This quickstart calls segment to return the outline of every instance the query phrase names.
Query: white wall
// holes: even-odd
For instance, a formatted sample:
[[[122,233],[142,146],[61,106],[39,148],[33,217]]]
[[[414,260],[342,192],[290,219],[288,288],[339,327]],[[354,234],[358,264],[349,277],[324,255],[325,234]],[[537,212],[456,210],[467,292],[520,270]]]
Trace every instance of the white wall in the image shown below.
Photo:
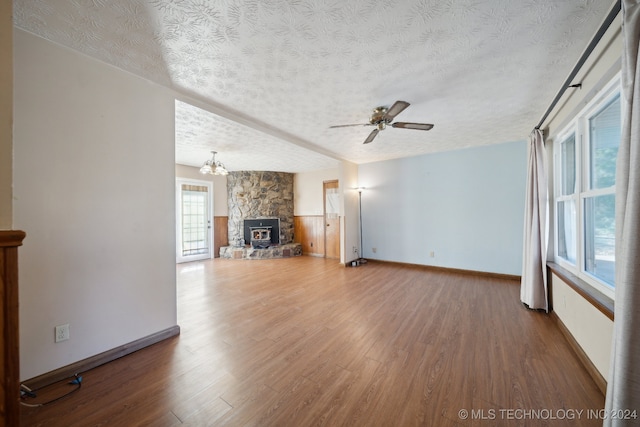
[[[558,316],[591,361],[606,380],[608,376],[611,352],[611,342],[613,334],[613,322],[555,274],[552,276],[553,302],[553,309]]]
[[[0,230],[12,229],[12,124],[13,120],[12,107],[13,101],[12,34],[13,30],[12,19],[12,1],[0,2]]]
[[[227,190],[226,186],[227,180],[226,176],[218,175],[204,175],[199,172],[199,168],[185,165],[175,164],[175,177],[204,181],[208,181],[213,183],[213,216],[228,216]]]
[[[526,144],[522,141],[359,165],[359,183],[367,189],[362,196],[363,235],[365,258],[516,275],[521,275],[524,204],[524,192],[526,180]]]
[[[17,29],[14,33],[14,225],[28,234],[20,253],[20,301],[21,379],[28,379],[171,327],[176,326],[174,120],[174,98],[169,90]],[[54,344],[54,326],[70,322],[71,340]]]
[[[358,254],[354,253],[353,248],[360,248],[360,225],[359,216],[358,193],[355,189],[359,187],[358,165],[343,160],[340,165],[339,170],[340,188],[342,196],[341,221],[341,262],[347,264],[351,261],[360,258]]]
[[[323,192],[323,181],[338,180],[338,169],[330,169],[317,171],[294,174],[294,215],[298,216],[313,215],[324,215]]]

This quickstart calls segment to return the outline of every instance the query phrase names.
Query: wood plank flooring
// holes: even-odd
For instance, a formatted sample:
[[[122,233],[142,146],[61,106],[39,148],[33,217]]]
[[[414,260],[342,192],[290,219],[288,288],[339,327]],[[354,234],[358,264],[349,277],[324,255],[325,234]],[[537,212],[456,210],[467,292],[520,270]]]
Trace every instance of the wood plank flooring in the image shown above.
[[[357,268],[344,268],[335,261],[306,256],[279,260],[235,260],[221,259],[177,265],[180,335],[82,374],[84,378],[82,390],[51,405],[39,408],[22,408],[22,426],[321,426],[494,426],[597,426],[602,420],[587,418],[587,410],[602,409],[604,398],[550,317],[543,313],[528,311],[519,303],[519,285],[512,281],[433,271],[424,268],[372,262]]]

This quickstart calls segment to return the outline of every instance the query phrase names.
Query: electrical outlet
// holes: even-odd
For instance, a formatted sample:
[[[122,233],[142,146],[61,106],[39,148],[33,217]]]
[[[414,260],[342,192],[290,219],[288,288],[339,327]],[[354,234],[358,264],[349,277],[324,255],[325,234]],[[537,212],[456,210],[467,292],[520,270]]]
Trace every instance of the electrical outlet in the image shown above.
[[[357,254],[358,252],[358,251],[357,247],[353,246],[353,253]]]
[[[432,250],[429,254],[430,257],[433,258],[435,257],[435,252],[433,251]]]
[[[377,253],[377,248],[373,247],[372,250],[373,253]]]
[[[63,324],[65,325],[60,325],[55,327],[55,343],[71,339],[70,338],[70,329],[69,324]]]

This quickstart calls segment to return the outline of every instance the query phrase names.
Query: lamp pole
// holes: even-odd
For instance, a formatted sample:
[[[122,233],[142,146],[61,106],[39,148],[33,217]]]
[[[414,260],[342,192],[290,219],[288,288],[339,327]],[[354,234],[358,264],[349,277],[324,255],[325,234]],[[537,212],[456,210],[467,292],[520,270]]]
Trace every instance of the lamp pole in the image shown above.
[[[363,242],[362,221],[362,207],[361,200],[362,192],[364,189],[364,187],[360,187],[358,188],[359,198],[359,215],[360,237],[360,250],[359,254],[358,265],[365,262],[367,261],[363,258]]]

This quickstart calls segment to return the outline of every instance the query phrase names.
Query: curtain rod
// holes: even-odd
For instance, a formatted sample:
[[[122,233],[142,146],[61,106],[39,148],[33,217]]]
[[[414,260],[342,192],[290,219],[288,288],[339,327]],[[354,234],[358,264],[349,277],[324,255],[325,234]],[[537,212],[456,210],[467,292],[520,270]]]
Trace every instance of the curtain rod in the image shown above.
[[[617,0],[602,24],[575,66],[541,119],[535,129],[539,129],[542,125],[565,92],[568,87],[575,87],[578,85],[571,85],[571,83],[605,33],[620,11],[621,9],[621,0]]]

